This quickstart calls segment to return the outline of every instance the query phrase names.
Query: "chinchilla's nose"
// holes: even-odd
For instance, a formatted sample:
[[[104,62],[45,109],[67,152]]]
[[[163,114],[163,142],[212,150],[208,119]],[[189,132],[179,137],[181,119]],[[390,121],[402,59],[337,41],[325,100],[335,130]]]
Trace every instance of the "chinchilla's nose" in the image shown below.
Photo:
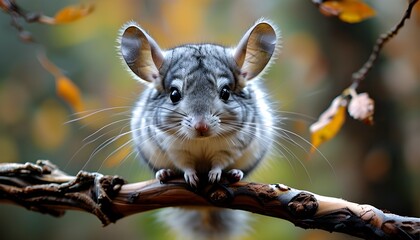
[[[209,131],[209,126],[204,116],[200,116],[198,117],[194,117],[193,120],[193,125],[196,130],[196,131],[200,133],[200,135],[203,135]]]

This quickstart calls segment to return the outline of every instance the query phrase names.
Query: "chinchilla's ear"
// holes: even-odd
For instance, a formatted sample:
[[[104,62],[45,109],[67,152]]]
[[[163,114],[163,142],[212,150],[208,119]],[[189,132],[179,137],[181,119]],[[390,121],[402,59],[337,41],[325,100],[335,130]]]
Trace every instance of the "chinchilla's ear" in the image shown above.
[[[275,26],[267,20],[261,19],[254,24],[244,35],[237,46],[235,48],[233,52],[233,56],[236,63],[241,71],[241,74],[245,80],[249,80],[253,79],[262,73],[264,69],[268,66],[279,45],[279,41],[280,35]]]
[[[120,53],[125,62],[133,73],[141,79],[147,82],[153,83],[157,87],[161,86],[161,79],[159,73],[159,69],[162,65],[164,61],[164,54],[156,42],[142,29],[134,22],[130,22],[122,28],[120,38]]]

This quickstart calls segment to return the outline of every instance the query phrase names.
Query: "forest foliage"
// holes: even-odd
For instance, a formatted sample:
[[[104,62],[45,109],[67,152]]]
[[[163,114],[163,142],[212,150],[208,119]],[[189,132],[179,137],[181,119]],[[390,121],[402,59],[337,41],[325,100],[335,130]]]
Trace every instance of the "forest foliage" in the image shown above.
[[[266,84],[275,101],[280,102],[279,110],[284,116],[281,126],[307,139],[310,143],[295,137],[285,151],[285,161],[271,156],[275,171],[262,170],[252,177],[263,182],[280,181],[298,187],[354,200],[372,203],[402,214],[418,215],[420,209],[415,203],[419,201],[418,184],[420,166],[418,142],[420,142],[419,105],[420,48],[417,43],[420,37],[420,4],[414,7],[412,17],[400,33],[387,43],[374,66],[356,91],[349,89],[353,82],[352,76],[367,60],[377,38],[399,22],[411,1],[385,1],[380,3],[358,0],[326,1],[268,1],[264,6],[250,2],[243,4],[239,2],[223,3],[216,1],[174,1],[168,4],[146,1],[123,1],[119,4],[108,1],[81,3],[74,1],[58,2],[48,5],[38,5],[29,1],[0,0],[1,16],[2,54],[0,78],[0,149],[4,162],[20,162],[33,161],[37,158],[62,159],[62,165],[75,172],[81,169],[104,170],[112,174],[127,175],[135,180],[151,178],[150,174],[136,165],[132,151],[127,143],[129,136],[117,139],[103,149],[102,145],[121,132],[126,131],[131,107],[141,89],[125,72],[115,50],[115,41],[120,26],[125,22],[133,19],[139,22],[166,48],[182,43],[208,41],[234,45],[244,29],[261,16],[266,16],[281,26],[284,46],[277,62],[266,77]],[[389,190],[397,178],[407,184],[393,196],[389,196]],[[277,223],[266,227],[268,232],[277,228]],[[299,233],[308,238],[314,233]],[[348,120],[347,115],[360,121]],[[400,198],[401,204],[393,204]],[[307,162],[308,154],[312,160]]]

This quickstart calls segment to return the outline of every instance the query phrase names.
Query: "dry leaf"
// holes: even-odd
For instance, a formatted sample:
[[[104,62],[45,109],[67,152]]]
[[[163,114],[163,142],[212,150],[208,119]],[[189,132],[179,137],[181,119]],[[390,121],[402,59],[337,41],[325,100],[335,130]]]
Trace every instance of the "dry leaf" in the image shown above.
[[[362,21],[375,15],[374,9],[369,6],[361,0],[338,0],[334,1],[329,1],[323,2],[320,6],[320,10],[324,15],[329,16],[338,16],[340,20],[349,23],[357,23]]]
[[[68,6],[60,10],[54,17],[55,23],[57,24],[68,23],[73,22],[81,18],[86,16],[92,12],[94,8],[93,9],[93,5],[80,5],[76,6]]]
[[[57,78],[56,79],[56,92],[59,97],[65,101],[73,108],[75,112],[82,112],[84,108],[83,105],[81,98],[81,94],[79,89],[70,79],[63,75]]]
[[[311,137],[311,145],[312,143],[311,153],[313,153],[316,149],[318,147],[323,143],[329,140],[335,136],[341,128],[345,120],[346,113],[346,109],[347,101],[341,96],[337,96],[333,101],[329,108],[323,113],[322,113],[317,122],[316,122],[310,126],[310,130],[312,134]]]
[[[349,115],[353,117],[354,119],[362,121],[367,124],[372,125],[373,123],[374,106],[374,102],[373,99],[371,99],[367,93],[362,93],[353,96],[349,104],[348,109]]]
[[[68,78],[62,73],[60,69],[47,59],[45,55],[38,54],[38,58],[43,67],[55,77],[56,85],[56,93],[59,97],[65,101],[72,107],[75,112],[82,112],[84,108],[79,88]]]

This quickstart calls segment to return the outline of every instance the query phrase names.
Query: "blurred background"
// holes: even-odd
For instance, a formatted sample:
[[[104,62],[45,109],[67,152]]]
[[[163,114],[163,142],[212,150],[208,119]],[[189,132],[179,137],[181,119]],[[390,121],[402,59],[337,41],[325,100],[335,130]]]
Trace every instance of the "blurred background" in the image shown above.
[[[116,51],[116,41],[120,27],[129,20],[135,20],[152,35],[163,49],[183,43],[210,42],[234,46],[254,21],[261,17],[269,18],[278,25],[282,33],[283,49],[276,62],[265,77],[265,83],[283,119],[279,126],[302,137],[293,137],[293,141],[279,140],[284,145],[283,154],[275,151],[269,158],[267,167],[262,167],[249,178],[254,182],[281,183],[320,194],[373,205],[400,215],[420,216],[420,44],[420,6],[416,7],[411,18],[397,36],[386,45],[376,65],[359,88],[359,92],[367,92],[375,101],[375,125],[371,127],[348,117],[343,128],[336,137],[319,148],[320,152],[308,157],[310,135],[308,128],[329,105],[333,98],[351,84],[351,74],[359,69],[368,57],[376,38],[399,21],[407,6],[407,0],[366,1],[377,11],[375,17],[358,24],[351,24],[323,16],[311,1],[282,0],[246,1],[129,0],[115,1],[93,1],[95,9],[91,14],[73,23],[55,26],[21,23],[32,35],[37,43],[25,43],[20,40],[8,14],[0,11],[0,162],[34,162],[38,159],[48,159],[73,176],[81,169],[119,175],[131,182],[149,179],[154,176],[136,161],[131,149],[122,146],[130,140],[128,135],[112,141],[114,137],[129,130],[130,110],[142,88],[125,70]],[[156,212],[149,212],[128,217],[104,228],[95,216],[85,213],[73,211],[58,219],[29,211],[21,207],[2,204],[0,208],[0,239],[85,239],[90,238],[113,239],[173,239],[172,235],[154,218]],[[341,234],[333,234],[317,230],[303,230],[286,221],[253,214],[253,231],[242,239],[355,239]],[[54,77],[42,67],[36,56],[43,52],[69,78],[79,87],[85,107],[84,113],[75,114],[72,108],[56,94]],[[66,5],[81,4],[77,1],[23,0],[17,2],[23,9],[51,16]]]

